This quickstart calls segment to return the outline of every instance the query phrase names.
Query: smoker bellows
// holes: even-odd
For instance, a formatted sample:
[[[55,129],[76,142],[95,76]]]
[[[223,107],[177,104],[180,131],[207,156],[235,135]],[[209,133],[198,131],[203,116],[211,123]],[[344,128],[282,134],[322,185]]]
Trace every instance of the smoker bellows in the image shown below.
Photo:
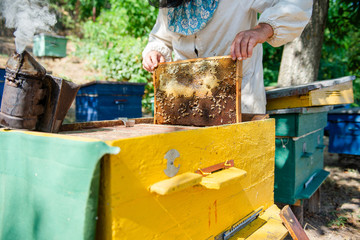
[[[46,69],[42,66],[25,50],[22,54],[14,53],[9,59],[6,66],[6,71],[5,82],[0,115],[0,125],[11,128],[34,130],[48,132],[56,132],[58,131],[73,100],[79,87],[75,84],[59,78],[54,77],[46,73]]]

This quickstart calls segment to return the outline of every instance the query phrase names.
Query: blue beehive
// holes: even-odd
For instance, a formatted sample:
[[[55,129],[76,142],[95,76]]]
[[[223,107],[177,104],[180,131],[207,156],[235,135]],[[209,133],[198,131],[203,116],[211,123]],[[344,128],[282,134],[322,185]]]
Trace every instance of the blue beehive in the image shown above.
[[[5,69],[1,68],[0,69],[0,105],[1,107],[1,103],[3,92],[5,81]]]
[[[114,82],[104,81],[95,81],[82,85],[76,96],[76,121],[79,122],[91,121],[110,120],[116,119],[121,117],[134,118],[142,117],[142,106],[141,102],[145,87],[144,83]]]
[[[329,131],[329,152],[343,154],[360,155],[360,107],[355,108],[345,108],[337,109],[330,111],[328,115]]]

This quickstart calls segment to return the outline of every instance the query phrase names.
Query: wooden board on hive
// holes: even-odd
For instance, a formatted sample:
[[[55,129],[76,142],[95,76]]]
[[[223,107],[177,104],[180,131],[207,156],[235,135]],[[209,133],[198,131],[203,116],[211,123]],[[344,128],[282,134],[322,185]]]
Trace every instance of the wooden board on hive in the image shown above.
[[[241,122],[241,92],[242,70],[242,61],[233,61],[229,55],[222,57],[216,57],[186,60],[175,62],[161,63],[154,73],[154,120],[156,124],[186,125],[203,126],[207,126],[227,124]]]

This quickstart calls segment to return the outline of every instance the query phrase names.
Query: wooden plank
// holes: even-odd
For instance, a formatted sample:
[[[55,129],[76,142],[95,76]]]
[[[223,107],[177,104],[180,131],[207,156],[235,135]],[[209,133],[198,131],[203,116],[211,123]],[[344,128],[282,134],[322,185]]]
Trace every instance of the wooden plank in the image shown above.
[[[353,89],[353,82],[351,81],[345,83],[321,89],[315,91],[311,91],[310,94],[311,105],[313,106],[328,105],[332,105],[345,104],[352,103],[354,102]]]
[[[331,111],[334,107],[335,106],[322,106],[318,107],[300,107],[296,108],[280,109],[276,109],[267,111],[266,113],[271,115],[274,114],[289,114],[294,113],[305,114],[318,113],[323,112],[327,112]]]
[[[267,239],[284,239],[288,234],[287,230],[282,223],[280,216],[280,211],[276,205],[273,205],[263,212],[259,217],[249,224],[242,229],[231,238],[231,240],[238,240]]]
[[[234,183],[244,178],[247,174],[247,172],[243,170],[234,167],[230,167],[232,168],[222,170],[211,174],[207,176],[202,178],[200,184],[208,189],[219,189]]]
[[[175,62],[161,63],[154,73],[154,91],[155,95],[154,102],[155,109],[154,118],[156,124],[187,125],[200,126],[209,126],[236,123],[241,121],[241,99],[242,61],[233,61],[229,55],[222,57],[216,57],[186,60]]]
[[[202,176],[199,174],[188,172],[176,176],[156,183],[150,186],[149,190],[153,193],[156,193],[160,195],[167,195],[176,192],[180,191],[193,186],[201,182]]]
[[[321,204],[321,190],[320,186],[317,191],[312,195],[308,201],[307,210],[308,212],[313,213],[318,213],[320,212]]]
[[[269,117],[269,115],[267,114],[246,114],[242,113],[241,116],[241,118],[243,122],[254,121],[268,119]]]
[[[242,77],[242,61],[236,60],[236,98],[236,122],[238,123],[242,121],[241,106],[241,95]]]
[[[269,219],[260,229],[253,234],[249,236],[246,240],[255,240],[264,239],[271,240],[280,239],[284,239],[286,236],[288,232],[284,226],[278,221],[273,219]]]
[[[294,240],[307,240],[309,239],[305,232],[301,226],[299,222],[296,218],[291,209],[287,204],[280,212],[280,216],[284,224],[288,230],[290,234]]]
[[[106,121],[96,121],[77,123],[69,124],[65,124],[61,126],[60,130],[61,132],[68,131],[77,131],[85,129],[90,129],[106,127],[120,126],[124,124],[123,120],[110,120]],[[135,120],[135,124],[142,124],[153,123],[153,118],[137,118],[131,120]]]

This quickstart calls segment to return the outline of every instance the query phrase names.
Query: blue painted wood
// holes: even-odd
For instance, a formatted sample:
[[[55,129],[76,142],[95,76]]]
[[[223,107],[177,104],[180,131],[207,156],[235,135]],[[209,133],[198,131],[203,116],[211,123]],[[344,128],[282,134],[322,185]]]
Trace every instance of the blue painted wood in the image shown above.
[[[108,82],[102,81],[100,82],[93,82],[82,86],[79,91],[76,98],[76,121],[79,122],[89,121],[112,120],[122,117],[133,118],[141,117],[142,115],[141,106],[142,96],[144,93],[145,84],[121,82]]]
[[[328,119],[329,146],[329,152],[334,153],[347,154],[356,155],[360,155],[360,107],[356,108],[347,108],[337,109],[333,111],[329,112]]]
[[[1,103],[3,92],[5,81],[5,69],[1,68],[0,69],[0,105],[1,107]]]

